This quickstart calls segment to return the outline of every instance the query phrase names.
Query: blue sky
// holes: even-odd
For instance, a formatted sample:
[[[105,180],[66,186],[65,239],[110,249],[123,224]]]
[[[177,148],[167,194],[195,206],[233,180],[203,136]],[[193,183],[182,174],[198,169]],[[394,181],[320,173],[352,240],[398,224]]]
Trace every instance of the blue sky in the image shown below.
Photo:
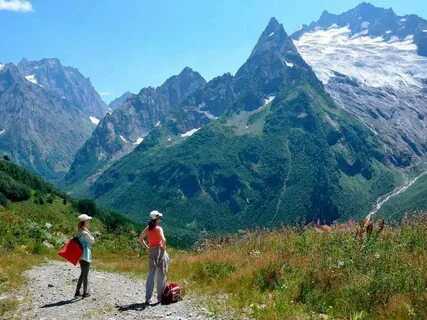
[[[85,76],[89,77],[96,88],[107,101],[127,91],[138,92],[142,87],[159,85],[168,77],[179,72],[186,66],[192,67],[208,80],[215,76],[228,72],[234,73],[247,58],[270,17],[274,16],[283,23],[289,34],[297,30],[301,24],[317,20],[323,10],[335,13],[345,11],[357,5],[360,1],[344,0],[203,0],[9,0],[0,0],[0,62],[18,62],[21,58],[36,59],[47,57],[57,57],[66,65],[77,67]],[[370,1],[375,5],[394,9],[400,15],[414,13],[427,19],[427,1],[423,0]]]

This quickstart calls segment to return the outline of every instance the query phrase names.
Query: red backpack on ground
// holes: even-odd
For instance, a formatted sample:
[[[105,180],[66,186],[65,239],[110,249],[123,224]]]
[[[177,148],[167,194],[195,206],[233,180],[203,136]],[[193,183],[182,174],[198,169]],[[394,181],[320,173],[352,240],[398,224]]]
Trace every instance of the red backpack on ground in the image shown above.
[[[62,247],[58,253],[58,255],[59,255],[64,258],[71,263],[75,265],[77,265],[81,257],[83,252],[83,248],[80,242],[77,237],[74,237],[74,238],[66,242],[64,246]]]
[[[161,299],[161,304],[165,305],[177,302],[181,300],[182,300],[182,293],[183,295],[182,288],[176,283],[168,283],[165,288]]]

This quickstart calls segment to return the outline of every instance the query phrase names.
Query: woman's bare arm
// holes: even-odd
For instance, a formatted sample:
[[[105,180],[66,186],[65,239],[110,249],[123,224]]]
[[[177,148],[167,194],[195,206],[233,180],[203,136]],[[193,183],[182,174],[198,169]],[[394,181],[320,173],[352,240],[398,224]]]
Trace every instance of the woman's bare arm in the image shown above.
[[[164,235],[163,228],[160,228],[160,234],[162,239],[162,243],[161,247],[164,249],[166,249],[166,239]]]
[[[140,244],[147,248],[149,248],[149,247],[146,241],[147,235],[147,226],[141,233],[139,237],[139,240]]]

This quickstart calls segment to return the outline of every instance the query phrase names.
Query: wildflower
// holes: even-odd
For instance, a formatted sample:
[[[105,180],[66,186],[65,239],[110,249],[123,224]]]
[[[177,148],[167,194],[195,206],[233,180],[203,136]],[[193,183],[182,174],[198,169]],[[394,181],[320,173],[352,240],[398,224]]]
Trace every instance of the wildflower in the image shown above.
[[[261,254],[262,253],[258,250],[254,250],[250,251],[249,255],[254,256],[260,256]]]

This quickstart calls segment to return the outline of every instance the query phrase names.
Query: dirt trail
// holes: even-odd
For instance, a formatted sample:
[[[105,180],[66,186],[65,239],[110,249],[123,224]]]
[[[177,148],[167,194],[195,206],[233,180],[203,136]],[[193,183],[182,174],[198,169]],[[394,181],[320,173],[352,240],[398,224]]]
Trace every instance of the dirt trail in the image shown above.
[[[79,268],[60,262],[50,262],[47,264],[36,267],[26,272],[28,280],[27,287],[22,290],[21,294],[25,298],[21,301],[18,312],[13,315],[9,315],[6,319],[23,319],[58,320],[65,319],[69,320],[88,319],[116,320],[141,319],[168,319],[172,320],[199,319],[215,319],[205,309],[197,305],[195,301],[189,297],[180,302],[166,306],[159,305],[143,306],[145,295],[145,284],[139,281],[120,274],[102,272],[91,270],[90,279],[90,285],[91,297],[84,299],[72,299],[79,274]]]

